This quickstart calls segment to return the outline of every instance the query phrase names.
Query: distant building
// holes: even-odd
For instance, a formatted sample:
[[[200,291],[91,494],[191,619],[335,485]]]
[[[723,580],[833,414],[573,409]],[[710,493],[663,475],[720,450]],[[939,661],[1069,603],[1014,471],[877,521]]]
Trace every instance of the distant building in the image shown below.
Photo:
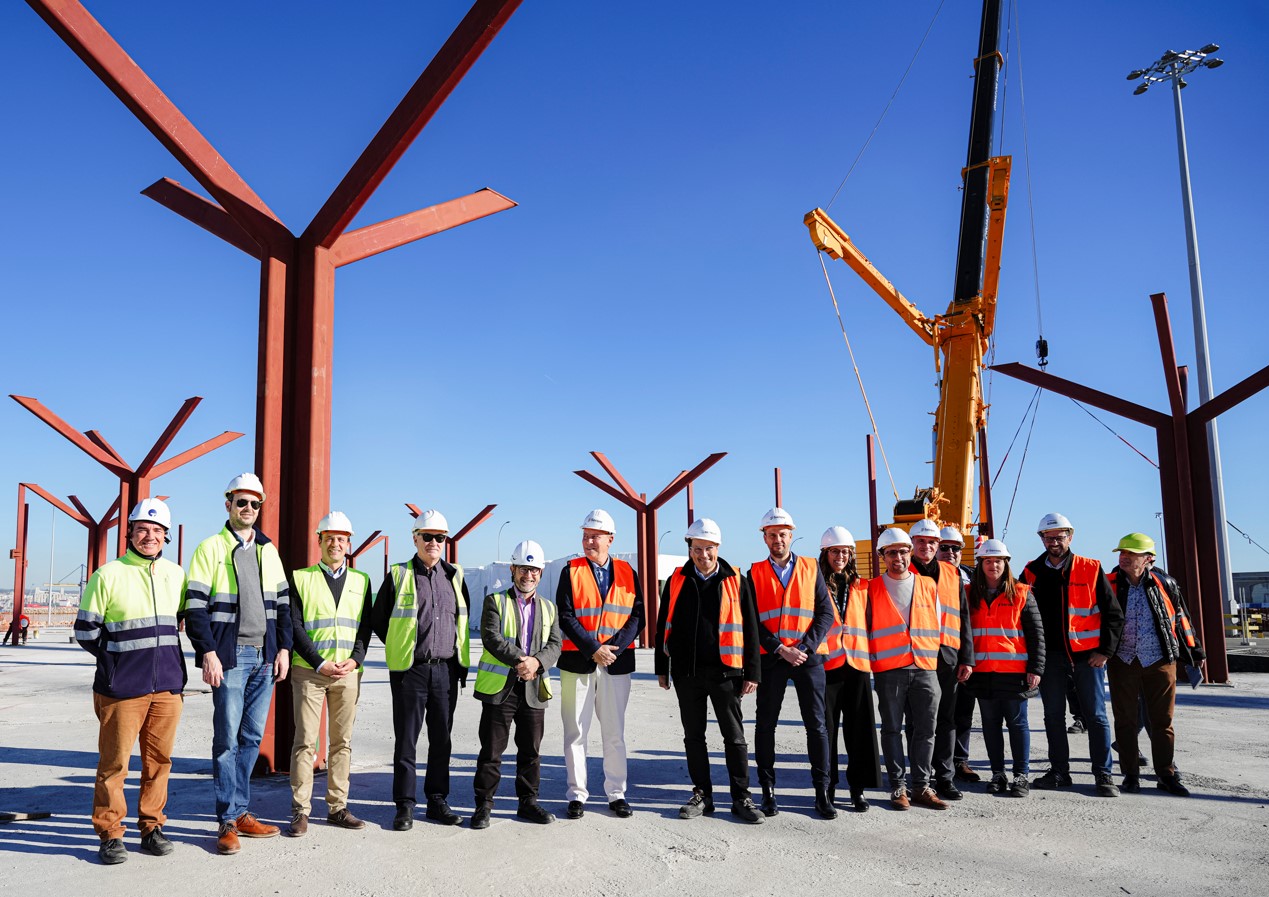
[[[1269,608],[1269,571],[1263,572],[1236,572],[1232,574],[1234,597],[1241,606],[1258,607],[1262,609]]]

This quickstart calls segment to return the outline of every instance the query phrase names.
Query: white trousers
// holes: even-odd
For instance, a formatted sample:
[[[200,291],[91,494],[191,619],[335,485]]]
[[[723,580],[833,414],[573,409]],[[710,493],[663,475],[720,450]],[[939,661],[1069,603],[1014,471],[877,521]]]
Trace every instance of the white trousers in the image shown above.
[[[603,749],[604,791],[608,802],[624,798],[627,786],[627,754],[624,735],[625,716],[631,688],[631,674],[611,675],[600,667],[590,674],[578,674],[560,670],[560,700],[563,734],[563,752],[567,776],[567,800],[585,802],[589,796],[587,788],[586,747],[592,716],[598,718]]]

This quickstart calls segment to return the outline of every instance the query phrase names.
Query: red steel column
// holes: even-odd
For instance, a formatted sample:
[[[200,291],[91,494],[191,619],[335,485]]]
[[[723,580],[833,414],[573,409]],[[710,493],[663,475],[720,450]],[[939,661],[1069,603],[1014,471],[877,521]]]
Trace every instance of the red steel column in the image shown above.
[[[17,519],[15,537],[15,547],[10,554],[15,563],[14,576],[14,598],[12,619],[16,621],[23,611],[25,591],[25,578],[27,563],[27,537],[30,505],[26,501],[26,485],[19,482],[17,496]]]

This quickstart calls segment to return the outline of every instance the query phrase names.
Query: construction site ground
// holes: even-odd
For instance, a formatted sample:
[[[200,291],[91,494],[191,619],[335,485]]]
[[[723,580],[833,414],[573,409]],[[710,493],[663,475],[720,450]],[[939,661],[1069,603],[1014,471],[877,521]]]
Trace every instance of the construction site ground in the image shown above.
[[[1269,876],[1269,674],[1235,673],[1231,686],[1184,687],[1176,712],[1177,762],[1194,796],[1178,799],[1155,789],[1153,770],[1146,769],[1141,793],[1112,799],[1094,797],[1085,736],[1071,736],[1075,788],[1017,799],[987,795],[982,784],[965,786],[965,797],[946,811],[891,811],[883,791],[870,791],[873,809],[827,821],[816,816],[796,698],[790,689],[776,740],[781,812],[761,825],[746,825],[730,817],[720,743],[711,721],[710,743],[719,808],[714,816],[682,821],[677,810],[690,794],[675,698],[657,687],[649,652],[641,651],[626,723],[632,818],[618,819],[593,795],[582,820],[566,820],[559,715],[549,708],[543,745],[542,804],[561,818],[548,827],[515,818],[514,757],[504,757],[504,776],[491,827],[483,832],[426,822],[420,806],[412,832],[392,831],[391,768],[393,741],[390,692],[380,644],[368,656],[354,738],[350,809],[369,823],[359,832],[325,825],[324,776],[317,777],[313,823],[306,837],[245,840],[238,856],[217,855],[210,757],[212,703],[208,688],[193,674],[175,747],[166,832],[177,847],[170,857],[142,855],[135,825],[138,759],[129,778],[128,862],[114,867],[99,866],[90,818],[98,732],[91,699],[93,660],[59,631],[46,631],[37,643],[0,649],[0,812],[18,816],[0,824],[0,894],[54,897],[128,895],[524,895],[758,894],[1011,895],[1234,895],[1263,893]],[[470,815],[480,706],[466,690],[454,722],[451,803],[465,818]],[[252,809],[265,820],[285,825],[291,810],[286,777],[254,779]],[[1048,768],[1040,703],[1030,703],[1033,777]],[[591,730],[590,786],[602,793],[598,724]],[[972,738],[973,766],[987,769],[980,730]],[[744,700],[752,754],[754,697]]]

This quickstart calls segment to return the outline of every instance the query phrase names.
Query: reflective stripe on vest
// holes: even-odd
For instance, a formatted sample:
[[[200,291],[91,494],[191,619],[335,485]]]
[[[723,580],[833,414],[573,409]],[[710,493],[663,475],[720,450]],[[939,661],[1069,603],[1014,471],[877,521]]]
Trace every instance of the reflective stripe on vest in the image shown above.
[[[389,621],[385,650],[387,666],[390,671],[403,671],[412,667],[416,643],[418,607],[416,601],[413,569],[410,562],[392,565],[391,571],[395,592],[395,598]],[[469,666],[470,635],[468,628],[468,609],[462,595],[464,573],[460,566],[454,565],[455,574],[451,582],[455,597],[456,611],[456,660],[464,668]]]
[[[1096,590],[1098,579],[1101,575],[1101,564],[1095,559],[1072,555],[1069,578],[1066,587],[1067,638],[1070,652],[1088,651],[1099,646],[1100,640],[1100,611],[1097,604]],[[1029,567],[1024,569],[1022,579],[1025,584],[1032,585],[1035,581],[1035,577]]]
[[[941,638],[939,606],[934,582],[927,577],[913,575],[915,580],[910,615],[910,625],[906,623],[890,596],[882,576],[869,581],[868,602],[871,612],[872,629],[869,633],[869,653],[872,671],[882,672],[915,664],[920,669],[935,670]]]
[[[780,582],[768,559],[751,565],[750,574],[754,588],[759,623],[780,640],[783,645],[796,646],[811,626],[814,618],[815,587],[818,570],[816,559],[797,556],[787,589]],[[828,647],[826,642],[816,649],[816,654],[828,654]],[[759,649],[762,654],[767,653],[764,647]]]
[[[719,636],[719,654],[724,665],[736,669],[743,668],[743,627],[739,592],[740,574],[734,574],[722,579],[720,585],[720,604],[718,628]],[[682,567],[675,570],[671,577],[663,649],[669,656],[669,643],[676,603],[685,580]]]
[[[826,671],[839,668],[849,662],[853,668],[868,670],[867,634],[866,627],[861,625],[848,627],[847,622],[852,620],[852,604],[863,605],[866,601],[867,580],[857,577],[848,590],[846,620],[842,619],[835,600],[833,604],[834,621],[825,642],[828,650],[828,654],[824,664]],[[863,667],[859,666],[858,662],[862,657]]]
[[[572,591],[574,615],[583,628],[602,645],[606,643],[624,627],[633,612],[636,590],[633,568],[626,562],[612,557],[613,577],[606,599],[600,596],[598,585],[588,560],[584,557],[569,561],[568,570]],[[563,650],[580,650],[566,637],[561,645]],[[627,647],[633,647],[638,637],[637,632]]]
[[[1026,673],[1028,654],[1021,619],[1030,589],[1027,585],[1017,581],[1012,595],[1007,598],[1002,594],[989,604],[985,600],[970,611],[975,661],[975,672]]]
[[[474,690],[482,694],[499,694],[505,686],[511,668],[485,649],[479,659]],[[487,598],[497,602],[502,622],[502,636],[513,643],[517,641],[520,616],[518,607],[508,592],[500,592]],[[539,644],[547,645],[556,617],[556,608],[553,602],[539,600],[535,597],[535,617],[539,631]],[[554,697],[548,668],[543,668],[539,674],[545,683],[545,699]],[[533,646],[530,639],[529,647],[525,649],[526,656]]]
[[[354,647],[356,635],[370,594],[370,578],[363,572],[350,568],[345,571],[346,582],[337,606],[321,566],[313,566],[292,572],[292,581],[300,601],[303,614],[303,628],[323,660],[337,663],[350,658]],[[312,669],[311,665],[297,653],[293,660],[297,666]]]

